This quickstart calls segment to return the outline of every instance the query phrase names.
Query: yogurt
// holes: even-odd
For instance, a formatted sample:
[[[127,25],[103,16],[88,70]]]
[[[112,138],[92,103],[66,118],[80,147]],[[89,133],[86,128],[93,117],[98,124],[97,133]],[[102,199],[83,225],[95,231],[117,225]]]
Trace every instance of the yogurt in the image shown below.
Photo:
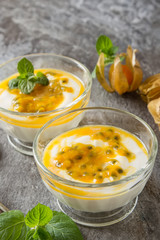
[[[52,172],[58,176],[76,183],[95,184],[98,186],[105,183],[113,183],[126,178],[132,175],[139,170],[144,168],[148,160],[148,154],[146,149],[142,142],[136,137],[130,133],[122,129],[111,126],[95,125],[97,126],[85,126],[68,131],[54,138],[46,147],[43,154],[43,164]],[[116,209],[125,205],[137,196],[142,190],[149,176],[143,181],[138,177],[130,181],[105,187],[87,187],[82,188],[75,185],[69,186],[57,181],[54,181],[54,187],[43,180],[48,189],[63,203],[77,210],[89,212],[95,212],[110,211]],[[141,184],[137,184],[141,181]]]
[[[2,128],[4,128],[8,133],[10,135],[17,138],[22,141],[32,143],[35,136],[38,130],[50,119],[57,115],[58,113],[45,114],[45,112],[51,111],[67,107],[82,94],[84,90],[84,86],[80,79],[77,78],[71,74],[60,70],[50,69],[36,69],[35,73],[39,72],[39,71],[46,75],[49,80],[49,86],[36,85],[35,89],[29,94],[22,94],[19,89],[9,89],[8,82],[12,79],[18,76],[18,74],[13,75],[0,83],[0,106],[4,109],[10,110],[16,114],[2,112],[0,113],[1,117],[0,123]],[[82,105],[79,101],[75,107],[79,107]],[[40,112],[43,115],[39,115]],[[35,114],[32,116],[30,115]]]

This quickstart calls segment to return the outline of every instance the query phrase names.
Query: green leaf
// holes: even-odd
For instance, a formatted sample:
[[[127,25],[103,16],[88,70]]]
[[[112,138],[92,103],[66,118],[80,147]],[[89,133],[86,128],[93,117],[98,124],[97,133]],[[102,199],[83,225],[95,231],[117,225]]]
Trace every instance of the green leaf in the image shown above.
[[[34,73],[34,68],[32,64],[28,59],[25,58],[21,59],[18,63],[18,64],[17,68],[20,75],[25,74],[27,75],[27,73]]]
[[[121,62],[126,58],[124,56],[120,56],[120,60]]]
[[[37,83],[37,78],[34,74],[30,74],[30,76],[29,74],[27,80],[32,82]]]
[[[39,226],[36,231],[36,235],[33,236],[36,236],[38,239],[43,240],[52,240],[53,239],[49,233],[45,228],[46,227],[43,227]]]
[[[25,222],[27,226],[32,227],[30,228],[37,226],[43,226],[47,224],[52,218],[53,217],[53,213],[51,209],[48,207],[39,203],[38,204],[38,205],[33,208],[33,209],[28,212],[25,218]]]
[[[33,235],[34,235],[36,230],[34,229],[33,229],[28,232],[25,240],[34,240]]]
[[[96,78],[96,68],[95,66],[94,71],[93,69],[91,76],[92,74],[92,78]]]
[[[114,62],[115,57],[107,57],[106,59],[105,57],[104,64],[106,66],[110,64],[113,64]]]
[[[22,93],[27,94],[28,94],[33,91],[34,88],[37,83],[41,84],[42,85],[47,85],[49,84],[49,80],[48,79],[43,73],[39,72],[38,71],[37,75],[34,75],[34,68],[32,64],[28,59],[24,58],[18,62],[18,64],[17,68],[20,75],[15,79],[10,80],[8,85],[10,89],[17,88],[19,88]]]
[[[34,88],[36,83],[31,81],[27,79],[21,79],[20,81],[19,79],[18,87],[22,93],[27,94],[28,94],[32,91],[33,91]]]
[[[104,63],[105,66],[109,65],[114,63],[115,56],[113,56],[105,58]],[[120,61],[123,61],[125,57],[124,56],[120,56]]]
[[[33,229],[28,232],[26,238],[26,240],[51,240],[53,239],[49,233],[45,228],[45,227],[38,226],[36,229]]]
[[[22,74],[17,77],[18,80],[25,79],[27,78],[26,74]]]
[[[82,234],[81,233],[77,226],[71,219],[71,218],[64,214],[65,213],[53,211],[53,217],[52,219],[45,227],[48,231],[53,239],[56,240],[83,240]]]
[[[98,54],[100,55],[101,51],[102,52],[106,54],[108,54],[108,49],[112,48],[113,46],[112,42],[110,38],[104,35],[101,35],[98,39],[96,43],[96,49]]]
[[[19,79],[15,78],[16,79],[11,79],[8,84],[9,88],[12,89],[18,88],[18,85]]]
[[[37,83],[44,85],[48,85],[49,84],[49,80],[48,79],[42,72],[38,72],[37,75]]]
[[[117,53],[119,47],[115,46],[114,46],[108,49],[108,55],[113,56]]]
[[[25,224],[24,218],[24,214],[21,211],[17,210],[14,210],[6,212],[0,214],[0,239],[5,240],[25,240],[26,235],[28,230],[28,228]]]

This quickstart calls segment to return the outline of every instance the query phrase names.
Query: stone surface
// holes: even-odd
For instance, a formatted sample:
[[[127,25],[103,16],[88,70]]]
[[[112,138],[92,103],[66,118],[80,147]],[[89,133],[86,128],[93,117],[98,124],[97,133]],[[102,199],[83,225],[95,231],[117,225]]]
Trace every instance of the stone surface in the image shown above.
[[[17,56],[30,53],[45,52],[49,52],[66,55],[75,58],[84,64],[92,71],[97,59],[95,48],[96,39],[101,34],[106,34],[120,47],[121,51],[125,50],[129,43],[135,48],[139,49],[138,57],[144,70],[144,78],[152,74],[160,72],[159,66],[160,32],[160,4],[159,0],[143,0],[139,1],[135,0],[131,1],[125,0],[103,0],[99,1],[95,0],[70,0],[66,1],[50,0],[0,0],[0,63]],[[42,183],[33,158],[25,156],[15,151],[8,143],[5,133],[0,129],[0,201],[10,209],[20,209],[25,213],[39,202],[46,204],[54,209],[58,209],[56,202]],[[144,190],[140,196],[138,204],[134,212],[125,220],[113,226],[102,228],[91,228],[80,226],[84,239],[91,240],[104,240],[108,239],[127,240],[158,240],[160,235],[160,163],[158,154],[153,172]],[[159,131],[152,118],[148,112],[145,103],[141,101],[140,97],[134,93],[125,95],[121,97],[116,94],[109,94],[103,90],[98,82],[94,79],[93,83],[90,104],[92,106],[106,106],[120,108],[131,112],[137,115],[146,121],[154,130],[159,141],[160,137]]]

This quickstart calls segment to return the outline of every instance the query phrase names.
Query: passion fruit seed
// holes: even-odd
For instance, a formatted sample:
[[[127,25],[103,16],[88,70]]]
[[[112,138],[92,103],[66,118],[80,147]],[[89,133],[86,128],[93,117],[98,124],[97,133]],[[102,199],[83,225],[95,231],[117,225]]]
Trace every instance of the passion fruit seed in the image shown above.
[[[111,176],[115,178],[116,176],[117,178],[117,173],[116,172],[112,172]]]
[[[127,151],[125,152],[127,153],[125,153],[127,157],[130,157],[131,155],[131,153]]]
[[[81,169],[85,169],[86,168],[86,164],[84,164],[80,166]]]
[[[99,132],[99,135],[104,136],[104,133],[103,132]]]
[[[113,148],[115,150],[119,148],[119,146],[118,145],[114,145]]]
[[[80,160],[84,157],[82,155],[78,155],[74,158],[76,158],[76,160]]]
[[[117,163],[117,160],[112,160],[112,163],[115,164]]]
[[[117,134],[115,137],[114,135],[114,140],[118,140],[116,141],[120,140],[120,138]]]
[[[106,152],[106,154],[111,154],[112,152],[112,150],[108,149]]]
[[[68,79],[64,79],[63,78],[62,83],[68,83]]]
[[[97,171],[101,172],[103,170],[100,168],[98,168]]]
[[[93,151],[89,153],[89,157],[91,158],[95,156],[95,153]]]
[[[90,150],[94,148],[92,146],[88,146],[89,151]]]
[[[109,129],[106,131],[113,132],[114,132],[113,129]]]
[[[61,151],[57,154],[61,154],[60,155],[65,153],[65,151]]]
[[[60,168],[62,165],[60,162],[58,162],[54,165],[56,165],[56,167]]]
[[[118,170],[117,168],[117,172],[121,174],[122,172],[123,174],[123,169],[119,168]]]
[[[99,179],[103,179],[103,176],[99,175],[98,177]]]
[[[68,174],[71,175],[73,174],[73,171],[68,171]]]

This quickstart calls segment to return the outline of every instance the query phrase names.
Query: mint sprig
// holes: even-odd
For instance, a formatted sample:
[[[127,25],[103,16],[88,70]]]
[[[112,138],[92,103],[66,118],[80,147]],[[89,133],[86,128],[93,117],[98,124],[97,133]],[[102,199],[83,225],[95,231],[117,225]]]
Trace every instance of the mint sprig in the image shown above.
[[[17,210],[8,211],[0,214],[0,239],[6,240],[10,239],[17,240],[53,240],[51,239],[58,240],[83,240],[82,234],[75,223],[66,215],[64,213],[60,212],[53,211],[48,207],[40,203],[27,213],[26,218],[21,211]]]
[[[104,35],[101,35],[97,40],[96,44],[96,48],[98,55],[101,55],[102,52],[104,55],[104,66],[106,66],[114,63],[114,60],[116,56],[117,50],[118,52],[118,47],[113,45],[113,44],[110,38]],[[96,65],[92,73],[92,77],[95,78],[96,76],[96,66],[98,65]]]
[[[113,44],[110,38],[104,35],[101,35],[97,40],[96,45],[96,49],[99,56],[102,53],[104,53],[105,57],[105,61],[110,59],[111,64],[112,63],[118,50],[118,47],[113,45]]]
[[[97,40],[96,44],[96,48],[97,52],[99,55],[103,52],[106,56],[113,55],[115,47],[114,47],[112,42],[110,38],[104,35],[101,35]]]
[[[48,78],[41,72],[36,73],[38,74],[34,74],[34,68],[32,64],[28,59],[24,58],[18,62],[17,69],[20,75],[17,78],[13,79],[10,80],[8,85],[10,89],[12,89],[19,88],[22,93],[27,94],[31,93],[33,90],[36,84],[40,84],[45,86],[49,84],[49,82]]]

